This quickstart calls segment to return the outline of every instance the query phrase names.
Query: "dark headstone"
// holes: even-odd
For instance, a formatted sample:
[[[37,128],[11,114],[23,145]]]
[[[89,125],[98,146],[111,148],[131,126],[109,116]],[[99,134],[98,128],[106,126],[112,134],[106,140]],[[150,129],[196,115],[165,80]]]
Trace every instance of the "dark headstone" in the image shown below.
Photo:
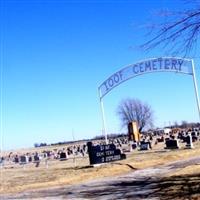
[[[164,142],[164,137],[160,137],[162,138],[157,138],[157,142]]]
[[[16,163],[19,163],[19,159],[17,155],[14,159],[15,164]]]
[[[34,162],[36,162],[40,161],[40,159],[38,155],[34,155]]]
[[[32,158],[33,157],[29,156],[28,161],[31,162],[32,162]]]
[[[130,144],[132,145],[132,149],[136,149],[137,147],[137,143],[132,143],[134,144]]]
[[[60,161],[62,161],[67,160],[67,156],[65,152],[61,152],[60,155]]]
[[[27,162],[26,156],[20,156],[20,162],[18,163],[22,164],[26,164]]]
[[[35,167],[39,167],[40,161],[39,155],[37,154],[35,154],[34,157],[34,163],[36,164]]]
[[[149,150],[149,143],[143,143],[141,144],[140,145],[140,150]]]
[[[186,143],[186,148],[193,148],[193,144],[192,137],[190,134],[186,136],[186,141],[185,139]]]
[[[178,141],[177,140],[169,139],[170,140],[166,140],[166,147],[164,148],[169,149],[178,149],[179,148],[178,143]]]

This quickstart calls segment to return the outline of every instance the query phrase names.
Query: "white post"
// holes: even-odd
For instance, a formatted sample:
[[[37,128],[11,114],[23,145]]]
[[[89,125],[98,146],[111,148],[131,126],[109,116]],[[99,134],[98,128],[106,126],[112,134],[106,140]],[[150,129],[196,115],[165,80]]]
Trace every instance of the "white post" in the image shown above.
[[[195,70],[194,66],[194,62],[192,59],[192,64],[193,78],[194,85],[196,98],[197,106],[198,108],[199,118],[200,120],[200,106],[199,99],[198,90],[196,78]]]
[[[73,159],[74,167],[76,167],[76,163],[75,150],[73,145]],[[74,130],[73,128],[72,130],[72,135],[74,144],[75,143]]]
[[[103,128],[103,132],[105,136],[105,140],[106,144],[108,144],[107,133],[106,126],[105,117],[104,108],[103,101],[102,101],[100,89],[99,88],[99,93],[100,103],[102,116]]]
[[[0,72],[0,157],[3,157],[3,69],[4,59],[3,61],[4,55],[4,33],[5,23],[1,23],[0,28],[1,34],[2,32],[0,39]],[[0,6],[1,7],[0,12],[0,16],[3,20],[3,18],[5,14],[5,5],[3,1],[1,1]],[[2,181],[2,179],[3,174],[2,170],[0,170],[0,177]],[[0,165],[1,165],[1,169],[3,168],[3,162],[5,162],[1,160],[2,163]]]

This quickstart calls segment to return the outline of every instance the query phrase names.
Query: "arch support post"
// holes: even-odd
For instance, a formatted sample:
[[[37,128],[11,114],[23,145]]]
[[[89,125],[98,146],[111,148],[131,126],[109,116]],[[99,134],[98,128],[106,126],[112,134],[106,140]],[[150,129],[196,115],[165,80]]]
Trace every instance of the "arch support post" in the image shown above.
[[[196,100],[198,109],[199,119],[200,121],[200,103],[199,99],[198,88],[196,78],[195,67],[194,66],[194,62],[192,59],[192,68],[193,80],[195,92]]]
[[[103,101],[101,96],[101,92],[99,88],[99,97],[100,101],[101,113],[102,117],[103,129],[103,133],[105,137],[105,141],[107,145],[108,143],[107,133],[106,124],[105,115]]]

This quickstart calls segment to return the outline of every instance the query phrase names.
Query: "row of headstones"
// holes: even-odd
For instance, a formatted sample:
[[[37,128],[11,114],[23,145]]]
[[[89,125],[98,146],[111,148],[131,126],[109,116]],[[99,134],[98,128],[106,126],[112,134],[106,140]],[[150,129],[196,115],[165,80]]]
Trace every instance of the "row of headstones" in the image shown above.
[[[194,131],[189,134],[190,135],[191,133],[192,139],[193,143],[194,142],[200,139],[200,133],[196,131]],[[178,139],[180,139],[184,142],[187,142],[187,134],[189,133],[184,133],[182,132],[178,134]]]
[[[151,142],[147,142],[143,141],[136,143],[138,142],[132,142],[131,140],[130,145],[130,151],[134,150],[132,149],[137,149],[142,151],[143,150],[148,150],[152,149],[152,147]]]
[[[169,139],[164,143],[166,143],[166,147],[164,148],[169,149],[177,149],[179,148],[179,144],[177,139]],[[185,138],[184,142],[186,143],[185,148],[192,149],[190,148],[194,148],[193,143],[193,138],[191,134],[188,134]]]
[[[142,141],[139,143],[131,143],[131,152],[132,150],[137,148],[139,150],[147,150],[152,149],[151,143],[150,142],[146,142]],[[179,145],[178,140],[174,139],[169,139],[168,137],[165,141],[166,146],[165,149],[178,149],[179,147]],[[194,148],[193,143],[193,139],[191,135],[189,134],[186,138],[185,136],[185,141],[186,143],[185,148]],[[160,139],[159,138],[158,142],[164,142],[164,138]]]
[[[23,158],[21,158],[19,157],[26,156],[26,158],[27,162],[31,162],[35,159],[33,158],[35,154],[39,154],[38,153],[27,153],[23,155],[19,155],[12,152],[10,152],[9,155],[8,155],[1,157],[0,158],[0,163],[3,162],[9,162],[13,161],[19,164],[20,160],[26,160]],[[68,153],[67,154],[66,157],[72,155],[79,155],[79,154],[83,156],[87,153],[87,148],[86,144],[82,144],[84,145],[75,145],[67,147],[64,152]],[[39,155],[41,159],[45,158],[49,158],[58,159],[60,158],[60,154],[64,151],[63,150],[59,150],[55,149],[57,152],[45,150],[44,151],[40,153],[40,155]],[[62,155],[61,156],[62,158]]]
[[[129,137],[119,137],[121,138],[117,138],[109,139],[109,144],[113,144],[121,147],[121,146],[129,143],[128,138]]]
[[[16,157],[14,158],[14,162],[17,163],[22,164],[26,164],[32,162],[39,162],[40,161],[40,157],[37,155],[32,156],[34,157],[29,156],[21,155],[23,156]]]
[[[41,157],[40,159],[39,155],[35,155],[32,157],[33,156],[29,156],[21,155],[23,156],[16,157],[15,156],[14,161],[17,165],[17,163],[22,164],[27,164],[32,162],[36,163],[41,161]],[[61,161],[66,160],[68,159],[68,155],[64,152],[62,152],[61,151],[59,160]]]

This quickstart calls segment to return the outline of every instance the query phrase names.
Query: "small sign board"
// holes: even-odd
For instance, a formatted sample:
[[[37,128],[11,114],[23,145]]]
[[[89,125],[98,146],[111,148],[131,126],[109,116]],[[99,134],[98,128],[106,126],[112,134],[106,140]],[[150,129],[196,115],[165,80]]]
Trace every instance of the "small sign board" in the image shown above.
[[[115,145],[113,144],[103,145],[99,145],[93,146],[92,142],[88,142],[87,144],[88,148],[89,159],[90,161],[90,165],[97,164],[105,163],[114,161],[121,160],[126,158],[126,155],[121,153],[120,149],[117,149]]]

